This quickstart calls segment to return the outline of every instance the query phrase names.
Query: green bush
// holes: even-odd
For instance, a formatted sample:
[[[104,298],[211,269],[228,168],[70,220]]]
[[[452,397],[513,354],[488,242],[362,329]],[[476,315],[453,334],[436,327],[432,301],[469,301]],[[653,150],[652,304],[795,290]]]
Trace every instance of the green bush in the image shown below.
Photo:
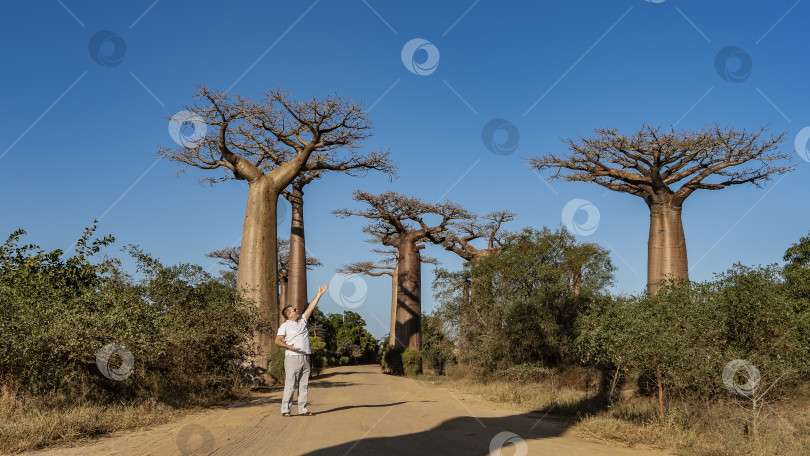
[[[311,363],[311,376],[316,376],[320,374],[327,363],[326,348],[326,343],[318,336],[310,335],[310,345],[312,353],[310,357]]]
[[[342,314],[325,314],[316,309],[310,318],[309,323],[311,335],[320,339],[324,344],[322,352],[322,359],[317,362],[323,362],[323,366],[346,365],[361,362],[377,362],[377,355],[379,348],[377,341],[367,330],[365,321],[356,312],[346,311]],[[316,348],[313,347],[313,355]]]
[[[455,356],[453,352],[453,343],[445,336],[441,317],[435,314],[423,315],[421,320],[422,324],[422,358],[424,363],[424,367],[437,375],[443,375],[445,371],[446,366],[455,362]]]
[[[576,362],[576,323],[578,316],[603,294],[612,282],[613,267],[608,251],[593,243],[579,243],[564,227],[554,231],[544,228],[540,230],[527,229],[510,237],[497,254],[485,256],[465,264],[463,271],[455,273],[437,269],[434,287],[436,298],[441,304],[438,314],[443,321],[442,333],[457,344],[459,362],[474,365],[489,373],[528,363],[552,367]],[[433,363],[430,358],[437,357],[431,345],[426,361]]]
[[[422,353],[412,348],[406,348],[401,354],[402,364],[406,376],[414,376],[422,373]]]
[[[402,356],[404,349],[399,347],[395,347],[387,344],[383,349],[381,357],[382,372],[393,375],[401,375],[404,373],[403,360]]]
[[[278,347],[271,354],[269,364],[268,373],[273,380],[278,383],[283,383],[285,378],[285,370],[284,366],[285,356],[285,349]]]
[[[781,280],[775,267],[747,268],[739,265],[710,281],[702,283],[671,283],[655,295],[602,300],[581,318],[578,344],[583,362],[640,375],[643,389],[651,391],[659,386],[678,395],[707,399],[727,393],[721,374],[726,364],[736,359],[747,360],[759,369],[762,377],[761,385],[769,385],[779,378],[779,386],[786,386],[810,373],[810,348],[803,338],[804,324],[810,317],[806,312],[802,313],[794,300],[784,295]]]
[[[24,231],[15,231],[0,248],[0,373],[0,383],[15,384],[29,394],[44,396],[56,392],[68,400],[85,393],[89,399],[108,397],[112,392],[116,398],[141,396],[170,399],[209,390],[226,388],[238,381],[239,373],[233,362],[249,355],[244,343],[253,334],[257,321],[253,306],[244,305],[235,290],[216,280],[197,266],[184,264],[168,267],[133,246],[127,249],[136,262],[140,277],[137,281],[123,271],[117,259],[107,259],[93,264],[92,258],[114,238],[92,239],[94,228],[89,228],[77,243],[75,256],[64,258],[61,250],[46,252],[33,245],[18,245]],[[116,343],[133,356],[132,371],[117,371],[122,380],[103,376],[95,360],[101,349]],[[107,364],[113,372],[121,366],[123,358],[114,354]]]

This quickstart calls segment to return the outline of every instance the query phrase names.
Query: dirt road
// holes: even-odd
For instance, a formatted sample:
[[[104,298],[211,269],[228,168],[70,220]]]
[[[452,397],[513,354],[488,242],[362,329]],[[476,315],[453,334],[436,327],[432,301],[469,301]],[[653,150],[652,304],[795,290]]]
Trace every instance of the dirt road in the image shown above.
[[[544,419],[540,415],[522,412],[433,385],[406,378],[382,375],[378,366],[353,366],[330,369],[311,381],[309,389],[310,409],[316,415],[284,417],[280,414],[281,391],[255,394],[249,399],[146,430],[117,434],[79,447],[33,452],[35,456],[56,455],[181,455],[188,454],[211,455],[298,455],[321,456],[376,455],[434,455],[485,456],[502,447],[502,455],[619,455],[648,456],[665,454],[657,451],[622,448],[567,435],[565,425]]]

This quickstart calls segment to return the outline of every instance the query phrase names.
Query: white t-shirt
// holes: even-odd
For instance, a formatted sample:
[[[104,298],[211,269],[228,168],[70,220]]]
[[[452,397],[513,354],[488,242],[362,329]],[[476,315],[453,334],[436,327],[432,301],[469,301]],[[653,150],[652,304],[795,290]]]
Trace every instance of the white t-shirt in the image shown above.
[[[278,330],[278,335],[284,336],[284,340],[287,345],[298,347],[299,351],[285,349],[285,356],[296,355],[311,354],[307,320],[303,316],[299,316],[299,318],[295,321],[288,320],[281,324]]]

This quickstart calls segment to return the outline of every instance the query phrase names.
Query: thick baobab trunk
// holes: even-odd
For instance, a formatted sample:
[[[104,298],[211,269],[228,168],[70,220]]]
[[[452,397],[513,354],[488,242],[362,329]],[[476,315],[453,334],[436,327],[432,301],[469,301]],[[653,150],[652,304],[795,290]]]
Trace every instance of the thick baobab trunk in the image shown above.
[[[303,190],[293,185],[290,199],[291,209],[291,224],[289,252],[287,299],[287,303],[296,307],[300,310],[306,308],[307,296],[306,253],[304,231],[303,204]]]
[[[402,240],[398,250],[398,272],[396,337],[396,347],[409,347],[417,350],[421,350],[421,258],[414,242]]]
[[[252,360],[259,369],[265,372],[268,367],[270,353],[274,346],[273,342],[279,319],[278,308],[277,246],[276,241],[276,207],[278,194],[265,179],[258,179],[250,183],[249,192],[243,229],[237,284],[242,296],[251,300],[259,308],[259,316],[270,328],[254,335],[254,341],[257,346],[258,352]]]
[[[398,273],[399,264],[397,260],[392,275],[392,287],[391,312],[389,338],[389,345],[396,346],[396,332],[397,310]]]
[[[669,277],[676,279],[683,279],[688,280],[688,273],[687,252],[682,220],[682,204],[670,202],[657,202],[650,205],[650,226],[648,246],[648,293],[655,294],[661,287],[660,281]]]

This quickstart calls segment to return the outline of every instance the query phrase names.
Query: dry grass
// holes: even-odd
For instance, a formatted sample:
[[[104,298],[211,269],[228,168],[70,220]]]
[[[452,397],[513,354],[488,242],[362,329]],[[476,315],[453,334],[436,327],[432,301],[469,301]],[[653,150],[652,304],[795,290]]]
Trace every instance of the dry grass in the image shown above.
[[[698,403],[687,401],[669,401],[666,421],[662,423],[658,418],[657,405],[655,398],[635,397],[606,407],[596,407],[592,400],[587,402],[584,390],[567,387],[560,387],[548,380],[528,383],[518,383],[501,380],[487,381],[468,376],[438,376],[424,375],[419,378],[462,392],[467,393],[529,411],[552,409],[551,414],[573,422],[570,431],[579,436],[619,442],[629,446],[643,445],[666,449],[675,454],[690,456],[774,456],[810,456],[810,384],[805,385],[788,398],[768,406],[761,417],[757,437],[752,437],[750,425],[745,426],[750,414],[738,404],[725,401],[710,403]]]
[[[0,389],[0,453],[15,453],[84,440],[119,431],[166,423],[186,414],[198,411],[205,407],[226,403],[246,394],[249,390],[237,390],[233,389],[215,394],[186,398],[184,403],[171,406],[152,400],[142,400],[126,403],[101,405],[90,403],[73,404],[66,406],[53,406],[53,397],[46,401],[42,399],[22,399],[11,386],[3,385]]]
[[[458,378],[427,376],[418,377],[423,380],[439,383],[446,387],[481,397],[490,400],[532,410],[540,410],[553,406],[564,406],[568,408],[583,401],[585,397],[584,391],[567,388],[551,388],[550,384],[531,383],[525,384],[517,384],[502,380],[489,381],[485,383],[471,378]]]
[[[650,417],[644,422],[628,420],[619,416],[624,412],[620,403],[608,412],[586,417],[573,428],[578,435],[624,442],[629,445],[655,443],[678,454],[699,456],[766,455],[805,456],[810,453],[810,412],[806,398],[797,398],[790,403],[782,405],[763,416],[757,438],[751,436],[750,427],[746,426],[747,413],[735,405],[727,403],[705,404],[692,410],[685,410],[671,405],[666,423],[662,425],[654,416],[654,403],[649,403]]]

